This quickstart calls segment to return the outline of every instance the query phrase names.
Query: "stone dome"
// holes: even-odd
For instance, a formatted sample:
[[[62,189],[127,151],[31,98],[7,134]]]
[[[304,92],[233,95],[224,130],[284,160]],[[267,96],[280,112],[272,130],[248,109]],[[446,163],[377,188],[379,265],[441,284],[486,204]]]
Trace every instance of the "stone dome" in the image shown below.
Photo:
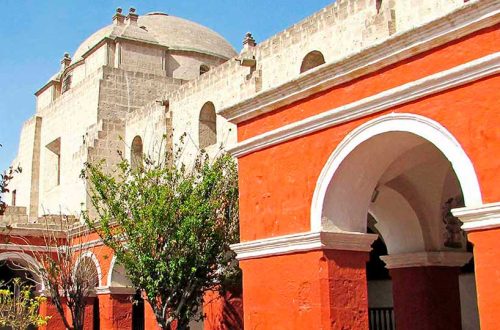
[[[220,35],[214,31],[206,27],[191,21],[181,18],[158,12],[152,12],[138,17],[137,24],[111,24],[97,31],[84,41],[77,49],[73,57],[73,63],[82,59],[82,56],[105,38],[109,38],[113,39],[118,37],[142,41],[149,43],[165,46],[175,50],[193,51],[229,59],[237,54],[233,47]]]

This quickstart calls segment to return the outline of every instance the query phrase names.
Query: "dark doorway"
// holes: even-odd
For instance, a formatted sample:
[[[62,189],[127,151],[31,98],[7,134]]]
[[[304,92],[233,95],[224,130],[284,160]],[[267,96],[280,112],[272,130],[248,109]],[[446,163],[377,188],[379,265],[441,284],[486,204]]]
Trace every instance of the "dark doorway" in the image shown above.
[[[137,291],[133,298],[134,300],[132,306],[132,329],[135,330],[144,330],[145,328],[145,311],[144,300],[141,295],[141,291]]]

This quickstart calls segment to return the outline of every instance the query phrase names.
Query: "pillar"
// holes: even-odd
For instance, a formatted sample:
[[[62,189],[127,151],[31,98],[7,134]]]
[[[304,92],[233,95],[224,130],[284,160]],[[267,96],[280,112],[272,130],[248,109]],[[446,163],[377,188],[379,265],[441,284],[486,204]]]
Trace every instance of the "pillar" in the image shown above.
[[[368,309],[366,267],[372,242],[376,239],[377,235],[352,233],[308,232],[241,243],[232,246],[238,257],[243,273],[243,293],[244,327],[248,329],[260,328],[265,329],[368,329]]]
[[[133,289],[125,288],[107,288],[98,292],[100,320],[100,325],[101,329],[117,330],[122,329],[132,329],[132,298],[134,291]]]
[[[87,297],[86,299],[84,322],[84,327],[83,325],[84,330],[93,330],[94,328],[94,314],[95,310],[94,310],[97,297],[93,296],[94,297]],[[99,312],[97,309],[97,313]]]
[[[50,316],[51,318],[48,322],[47,326],[45,327],[40,327],[40,329],[45,329],[64,330],[66,329],[62,317],[59,313],[56,307],[52,302],[50,298],[47,298],[47,300],[41,304],[40,309],[40,314],[44,316]]]
[[[462,326],[461,317],[459,282],[459,270],[471,257],[471,253],[461,252],[421,252],[386,256],[382,257],[392,278],[394,309],[396,328],[408,330],[428,330],[439,329],[460,330]]]
[[[477,207],[462,208],[452,210],[453,214],[458,217],[464,223],[462,229],[466,231],[468,239],[474,246],[474,254],[476,287],[477,293],[480,324],[481,330],[489,330],[498,329],[498,316],[500,313],[500,251],[499,247],[500,237],[500,203],[490,203],[481,205]]]
[[[156,317],[153,310],[151,306],[147,300],[144,301],[145,313],[145,329],[152,330],[161,329],[159,326],[157,320],[156,322]]]

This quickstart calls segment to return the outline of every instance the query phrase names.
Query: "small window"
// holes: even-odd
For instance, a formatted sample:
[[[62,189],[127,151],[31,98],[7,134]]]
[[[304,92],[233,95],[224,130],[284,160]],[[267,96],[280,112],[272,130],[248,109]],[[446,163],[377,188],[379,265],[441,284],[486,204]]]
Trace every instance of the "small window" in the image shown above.
[[[12,193],[12,197],[11,204],[12,206],[16,206],[16,200],[17,194],[17,190],[13,190]]]
[[[325,63],[325,61],[324,57],[322,53],[318,51],[312,51],[305,56],[302,62],[300,70],[300,73],[302,73],[312,69]]]
[[[132,169],[136,169],[140,166],[142,165],[143,157],[143,145],[142,138],[139,136],[135,136],[132,142],[131,149],[131,158],[130,160]]]
[[[204,64],[200,66],[200,75],[202,75],[206,73],[210,70],[209,66],[208,66]]]
[[[61,92],[63,93],[67,91],[71,88],[72,76],[73,75],[69,74],[68,75],[67,74],[63,80],[62,87],[62,88]]]
[[[216,117],[215,108],[212,102],[208,102],[203,105],[200,113],[199,122],[199,145],[201,149],[205,148],[216,143],[217,142],[217,138]]]

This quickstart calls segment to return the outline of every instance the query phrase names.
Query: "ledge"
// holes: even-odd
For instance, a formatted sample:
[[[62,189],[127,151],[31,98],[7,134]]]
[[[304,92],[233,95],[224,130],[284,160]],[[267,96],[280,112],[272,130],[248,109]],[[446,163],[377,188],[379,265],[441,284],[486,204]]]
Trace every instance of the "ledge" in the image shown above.
[[[229,121],[236,124],[269,112],[298,100],[376,71],[393,64],[472,33],[487,27],[492,26],[500,21],[500,4],[495,0],[485,0],[480,2],[473,2],[449,14],[414,29],[396,34],[374,45],[361,50],[335,62],[328,63],[300,75],[291,81],[256,94],[234,105],[222,109],[218,112]]]
[[[329,249],[367,252],[371,250],[371,245],[378,236],[374,234],[354,233],[328,232],[305,232],[307,233],[294,234],[262,239],[231,245],[231,249],[237,254],[237,259],[241,260],[259,258],[278,255],[282,255],[317,250],[325,250]]]
[[[100,287],[96,287],[96,294],[99,295],[107,294],[126,295],[133,295],[136,293],[136,289],[131,287],[117,287],[104,286]]]
[[[380,257],[385,264],[387,269],[431,266],[454,267],[460,267],[466,264],[472,257],[472,253],[466,252],[459,252],[439,251],[437,252],[426,252],[408,253],[382,256]]]
[[[481,230],[487,229],[500,228],[500,202],[498,203],[494,203],[484,204],[480,206],[474,207],[468,207],[453,209],[452,211],[453,215],[459,218],[463,222],[462,229],[466,231]]]

